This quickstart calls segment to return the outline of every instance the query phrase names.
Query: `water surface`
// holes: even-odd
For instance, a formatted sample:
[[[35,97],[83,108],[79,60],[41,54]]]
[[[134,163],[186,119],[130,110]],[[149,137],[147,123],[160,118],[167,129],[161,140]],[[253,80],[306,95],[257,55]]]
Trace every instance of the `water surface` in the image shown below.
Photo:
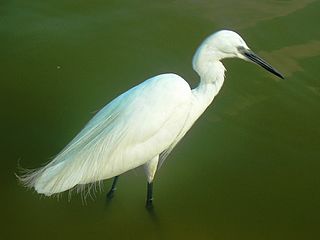
[[[319,161],[320,149],[319,105],[320,95],[319,64],[320,58],[319,1],[304,0],[280,1],[163,1],[156,3],[149,1],[39,1],[4,1],[0,4],[1,84],[2,158],[1,179],[2,235],[11,239],[55,239],[60,238],[97,239],[268,239],[319,239],[320,193]],[[98,110],[117,95],[149,77],[166,72],[174,72],[184,77],[194,87],[199,80],[191,67],[192,54],[206,36],[222,28],[238,31],[251,47],[287,77],[283,82],[255,65],[234,59],[224,60],[227,70],[225,85],[211,106],[169,157],[155,180],[155,209],[151,215],[144,208],[146,182],[143,173],[139,170],[129,172],[120,178],[116,196],[110,204],[105,203],[105,193],[112,182],[106,180],[104,192],[97,193],[93,201],[89,199],[84,207],[80,196],[74,195],[69,203],[65,194],[59,201],[53,198],[42,198],[18,185],[14,175],[17,170],[17,162],[28,168],[38,167],[60,151]]]

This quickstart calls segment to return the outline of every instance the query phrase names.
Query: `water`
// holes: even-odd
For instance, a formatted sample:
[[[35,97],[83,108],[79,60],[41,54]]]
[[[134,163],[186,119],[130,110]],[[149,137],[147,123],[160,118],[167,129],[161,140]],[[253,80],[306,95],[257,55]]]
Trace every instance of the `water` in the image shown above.
[[[1,58],[2,162],[1,179],[2,235],[11,239],[54,239],[58,238],[97,239],[239,239],[319,239],[318,227],[320,222],[320,180],[319,175],[320,135],[319,118],[320,84],[319,77],[320,33],[318,29],[319,1],[304,0],[278,1],[163,1],[156,3],[149,1],[74,1],[3,1],[0,6],[1,16],[0,30]],[[14,176],[18,160],[25,167],[38,167],[61,150],[92,116],[95,112],[120,93],[149,77],[164,72],[177,72],[195,86],[198,80],[191,68],[191,56],[204,37],[221,28],[237,30],[255,51],[283,73],[287,79],[282,81],[256,66],[234,59],[224,61],[227,70],[227,79],[222,90],[214,102],[172,154],[159,173],[155,182],[155,208],[152,214],[144,209],[146,183],[142,171],[136,170],[121,176],[115,198],[109,203],[105,203],[105,194],[112,181],[105,182],[105,191],[83,205],[80,196],[73,196],[70,203],[63,194],[62,199],[42,198],[18,185]]]

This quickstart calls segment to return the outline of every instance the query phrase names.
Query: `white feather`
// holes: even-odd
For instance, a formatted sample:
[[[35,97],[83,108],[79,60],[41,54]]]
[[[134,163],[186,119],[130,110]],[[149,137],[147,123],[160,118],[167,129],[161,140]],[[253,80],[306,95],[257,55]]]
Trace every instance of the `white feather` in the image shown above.
[[[188,84],[180,77],[174,74],[163,74],[150,79],[131,89],[115,99],[98,112],[77,136],[46,166],[21,177],[22,181],[30,187],[34,187],[37,192],[49,196],[72,188],[78,184],[85,184],[107,179],[144,164],[168,148],[178,135],[186,120],[189,111],[191,90]]]
[[[34,187],[38,193],[50,195],[68,190],[78,185],[82,188],[85,184],[98,182],[121,174],[144,164],[148,182],[152,182],[156,171],[161,165],[171,151],[187,132],[212,101],[221,88],[224,81],[225,68],[219,60],[229,57],[236,57],[244,59],[248,56],[264,68],[282,78],[282,75],[253,53],[238,34],[230,31],[219,31],[206,39],[198,49],[193,59],[193,68],[201,78],[199,86],[192,90],[186,81],[177,75],[173,74],[163,74],[149,79],[119,96],[97,113],[78,135],[47,165],[37,170],[31,171],[20,177],[21,181],[29,187]]]

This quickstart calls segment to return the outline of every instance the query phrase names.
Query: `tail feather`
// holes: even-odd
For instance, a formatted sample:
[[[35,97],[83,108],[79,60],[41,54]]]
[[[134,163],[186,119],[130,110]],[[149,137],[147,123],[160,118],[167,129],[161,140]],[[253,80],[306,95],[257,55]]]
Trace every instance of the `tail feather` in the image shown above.
[[[37,192],[48,196],[68,190],[74,187],[79,181],[75,175],[71,175],[66,172],[67,170],[65,167],[65,162],[61,162],[54,165],[49,164],[46,166],[39,169],[33,170],[25,170],[25,173],[18,177],[21,183],[25,186],[29,188],[34,188]]]
[[[108,177],[112,177],[112,167],[107,171],[110,175],[106,174],[106,167],[110,158],[114,150],[122,140],[125,132],[123,126],[118,124],[116,121],[119,117],[123,108],[128,106],[127,101],[121,102],[125,95],[121,95],[97,113],[71,142],[49,163],[45,166],[41,168],[33,170],[25,170],[21,176],[17,176],[22,184],[29,188],[34,188],[37,192],[48,196],[65,191],[77,186],[81,189],[85,189],[84,184],[91,184],[89,189],[98,182]]]

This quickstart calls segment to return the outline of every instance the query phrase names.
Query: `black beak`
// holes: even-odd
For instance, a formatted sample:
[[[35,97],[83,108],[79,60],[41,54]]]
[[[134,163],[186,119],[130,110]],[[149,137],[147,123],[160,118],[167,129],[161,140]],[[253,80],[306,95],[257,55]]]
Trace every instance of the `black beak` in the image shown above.
[[[248,49],[242,49],[242,54],[250,60],[255,63],[259,65],[270,72],[279,77],[283,79],[284,79],[283,75],[269,64],[265,61],[262,59],[257,55],[255,53]]]

